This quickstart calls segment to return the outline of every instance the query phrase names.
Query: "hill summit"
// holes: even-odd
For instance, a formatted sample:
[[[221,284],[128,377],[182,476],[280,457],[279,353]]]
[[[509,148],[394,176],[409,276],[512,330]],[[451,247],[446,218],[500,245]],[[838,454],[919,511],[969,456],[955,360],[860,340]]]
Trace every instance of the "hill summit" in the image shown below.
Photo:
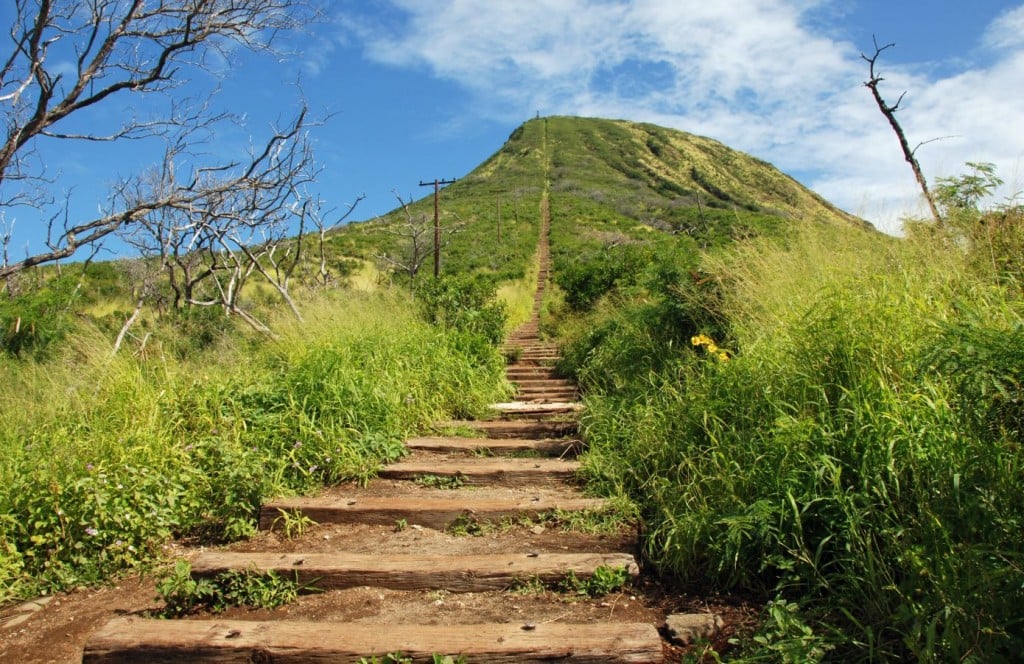
[[[486,183],[491,188],[505,180],[520,182],[530,173],[541,174],[551,192],[565,203],[571,198],[580,214],[627,217],[656,229],[692,235],[733,238],[783,224],[804,221],[869,228],[869,223],[841,210],[767,162],[732,149],[716,140],[650,124],[616,120],[556,116],[531,120],[516,129],[501,149],[462,180],[459,188],[464,191]]]

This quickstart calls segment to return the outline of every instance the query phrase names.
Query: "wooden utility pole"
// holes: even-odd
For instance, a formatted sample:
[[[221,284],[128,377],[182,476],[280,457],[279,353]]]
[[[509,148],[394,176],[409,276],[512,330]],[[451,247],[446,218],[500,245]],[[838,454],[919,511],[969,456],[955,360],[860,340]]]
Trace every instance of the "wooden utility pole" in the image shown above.
[[[440,235],[439,212],[439,187],[443,185],[454,183],[457,180],[453,178],[448,180],[435,179],[431,182],[420,181],[419,186],[434,186],[434,278],[438,279],[440,275]]]
[[[501,192],[499,191],[496,196],[497,200],[496,202],[497,214],[497,240],[500,246],[501,238]]]

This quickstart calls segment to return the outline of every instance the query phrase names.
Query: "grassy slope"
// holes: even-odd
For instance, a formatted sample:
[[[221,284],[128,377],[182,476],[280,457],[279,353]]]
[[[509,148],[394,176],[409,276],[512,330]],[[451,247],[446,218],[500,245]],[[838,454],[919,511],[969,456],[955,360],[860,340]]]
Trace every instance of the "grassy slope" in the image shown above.
[[[760,633],[744,655],[751,661],[884,661],[1013,660],[1024,643],[1018,608],[1024,601],[1024,553],[1018,533],[1024,521],[1019,491],[1024,472],[1021,386],[1024,382],[1024,303],[1019,284],[993,268],[1008,263],[988,245],[971,246],[925,236],[902,242],[850,227],[805,225],[782,242],[766,237],[705,251],[699,260],[655,253],[629,279],[622,275],[585,309],[563,318],[562,331],[570,336],[567,367],[587,386],[588,473],[610,491],[632,496],[648,521],[647,555],[656,566],[697,588],[755,593],[768,600]]]

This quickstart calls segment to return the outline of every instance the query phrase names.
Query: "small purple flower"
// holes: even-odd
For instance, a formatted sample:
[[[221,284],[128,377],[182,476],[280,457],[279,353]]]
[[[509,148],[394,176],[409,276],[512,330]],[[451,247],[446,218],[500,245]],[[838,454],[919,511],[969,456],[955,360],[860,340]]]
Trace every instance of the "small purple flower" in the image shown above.
[[[296,449],[302,446],[302,442],[297,440],[297,441],[294,442],[293,448]]]
[[[91,471],[94,469],[94,465],[91,463],[87,463],[85,467],[87,471]]]
[[[93,537],[99,534],[99,532],[96,528],[90,527],[86,527],[85,532],[88,536]]]

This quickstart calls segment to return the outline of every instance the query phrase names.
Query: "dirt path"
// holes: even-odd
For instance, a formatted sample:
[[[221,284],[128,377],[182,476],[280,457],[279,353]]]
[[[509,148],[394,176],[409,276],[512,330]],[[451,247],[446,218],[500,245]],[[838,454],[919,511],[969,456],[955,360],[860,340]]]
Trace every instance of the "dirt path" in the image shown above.
[[[532,318],[507,340],[516,361],[508,366],[508,376],[519,388],[514,402],[496,405],[492,421],[458,423],[461,429],[476,428],[480,437],[425,436],[408,441],[412,454],[365,487],[343,484],[318,497],[273,501],[264,506],[259,537],[215,550],[173,550],[190,561],[195,575],[213,575],[228,569],[273,569],[318,589],[277,610],[237,608],[178,620],[154,620],[146,614],[159,607],[151,578],[123,579],[116,587],[63,595],[41,606],[27,603],[0,616],[0,661],[7,662],[270,662],[353,661],[397,652],[430,662],[434,654],[465,655],[468,662],[516,661],[657,662],[676,659],[679,653],[659,635],[670,612],[709,610],[707,605],[667,591],[640,573],[634,527],[591,533],[565,527],[575,514],[602,510],[602,501],[584,496],[573,475],[577,466],[573,457],[583,443],[575,436],[576,387],[552,372],[558,350],[538,338],[538,316],[548,278],[547,208],[544,204],[539,284]],[[619,569],[628,576],[628,585],[597,596],[583,592],[586,582]],[[287,536],[273,525],[283,510],[304,513],[318,523]]]

